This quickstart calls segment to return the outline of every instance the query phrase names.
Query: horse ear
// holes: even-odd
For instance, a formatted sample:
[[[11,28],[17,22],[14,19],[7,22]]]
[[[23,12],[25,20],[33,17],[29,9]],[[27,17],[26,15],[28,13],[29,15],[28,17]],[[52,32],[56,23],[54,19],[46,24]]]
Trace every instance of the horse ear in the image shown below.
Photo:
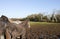
[[[26,27],[30,28],[30,23],[29,19],[26,19]]]
[[[25,20],[25,21],[21,23],[25,28],[30,28],[30,23],[28,19]]]
[[[29,20],[27,19],[20,24],[24,25],[28,24]]]

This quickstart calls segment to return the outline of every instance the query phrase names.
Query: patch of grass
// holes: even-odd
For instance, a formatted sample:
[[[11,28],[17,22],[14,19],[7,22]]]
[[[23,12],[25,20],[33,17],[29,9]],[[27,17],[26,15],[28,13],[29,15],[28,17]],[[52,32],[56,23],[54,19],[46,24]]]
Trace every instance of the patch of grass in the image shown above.
[[[55,23],[43,22],[30,22],[31,25],[42,25],[53,24],[60,24],[60,23]]]
[[[60,33],[60,23],[54,23],[42,22],[30,22],[31,27],[30,30],[29,34],[31,35],[31,39],[36,38],[34,37],[35,35],[37,39],[38,39],[38,38],[42,31],[42,34],[45,34],[43,35],[47,34],[51,35],[55,34],[56,35]],[[29,31],[29,30],[28,29],[28,31]],[[28,33],[27,32],[27,34],[28,34]],[[27,36],[28,38],[28,35]],[[37,38],[37,36],[38,36],[38,37]]]

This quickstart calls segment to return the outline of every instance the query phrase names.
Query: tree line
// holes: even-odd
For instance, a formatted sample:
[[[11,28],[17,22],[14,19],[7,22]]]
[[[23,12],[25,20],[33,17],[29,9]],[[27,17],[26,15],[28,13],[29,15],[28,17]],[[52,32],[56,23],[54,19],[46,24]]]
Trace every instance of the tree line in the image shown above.
[[[53,13],[49,15],[45,15],[40,13],[38,14],[33,14],[21,19],[18,20],[24,21],[22,20],[29,19],[30,21],[39,22],[55,22],[60,23],[60,10],[56,12],[54,10]],[[16,20],[18,19],[13,19]]]

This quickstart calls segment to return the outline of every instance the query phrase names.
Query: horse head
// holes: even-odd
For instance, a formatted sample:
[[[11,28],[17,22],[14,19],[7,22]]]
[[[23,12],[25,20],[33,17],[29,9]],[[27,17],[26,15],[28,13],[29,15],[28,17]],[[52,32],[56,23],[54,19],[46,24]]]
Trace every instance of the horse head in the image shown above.
[[[8,17],[7,17],[3,15],[1,17],[1,21],[5,22],[5,23],[9,22]]]

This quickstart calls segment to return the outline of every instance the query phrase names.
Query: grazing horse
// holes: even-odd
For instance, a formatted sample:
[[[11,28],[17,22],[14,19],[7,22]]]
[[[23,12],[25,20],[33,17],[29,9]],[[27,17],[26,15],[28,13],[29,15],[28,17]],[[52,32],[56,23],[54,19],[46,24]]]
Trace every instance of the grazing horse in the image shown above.
[[[8,34],[10,35],[10,39],[15,39],[19,36],[21,35],[22,37],[22,39],[25,39],[26,32],[26,28],[30,28],[30,26],[28,20],[27,20],[23,22],[18,24],[14,23],[11,23],[6,16],[3,16],[1,17],[3,22],[4,22],[5,29]]]

